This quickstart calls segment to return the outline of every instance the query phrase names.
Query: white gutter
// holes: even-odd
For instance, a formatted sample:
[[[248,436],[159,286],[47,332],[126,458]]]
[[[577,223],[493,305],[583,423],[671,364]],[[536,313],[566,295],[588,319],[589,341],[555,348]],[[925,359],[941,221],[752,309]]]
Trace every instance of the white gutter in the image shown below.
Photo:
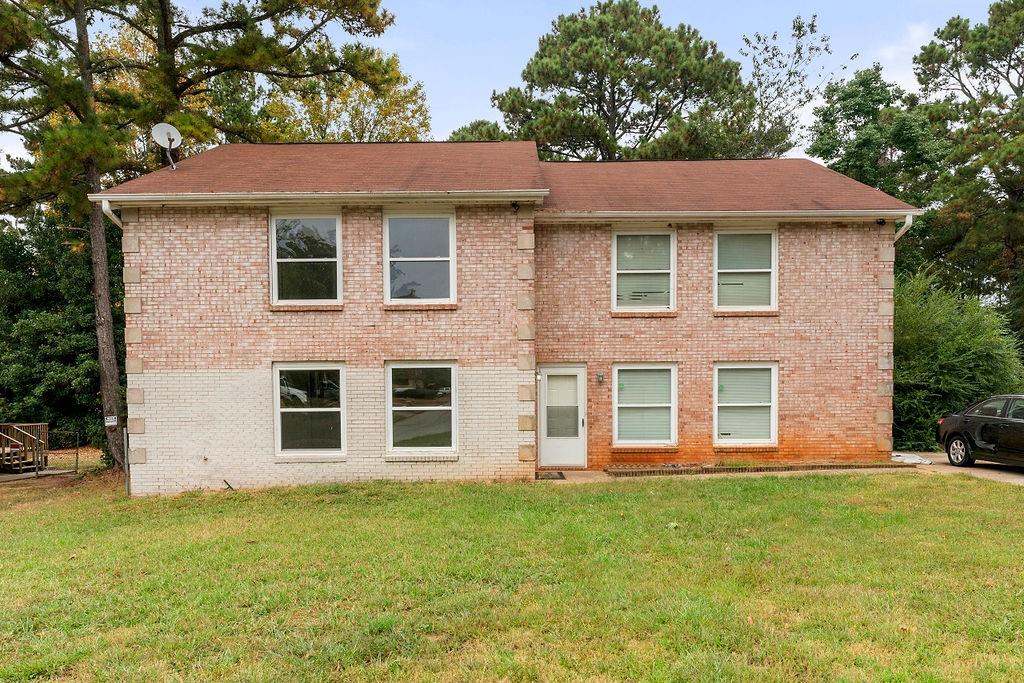
[[[907,214],[905,218],[905,222],[903,226],[900,230],[896,232],[893,242],[897,242],[902,236],[906,234],[912,226],[914,217],[915,214]],[[920,216],[920,213],[916,214]]]
[[[123,228],[121,219],[114,214],[111,208],[110,202],[106,199],[101,199],[101,207],[104,214],[116,225],[120,228]]]
[[[540,204],[549,193],[548,189],[520,189],[491,191],[461,190],[413,192],[406,191],[362,192],[264,192],[242,193],[104,193],[87,195],[90,201],[116,206],[215,206],[269,204],[277,205],[322,203],[353,204],[402,202],[446,202],[477,203],[514,201],[532,201]]]
[[[535,222],[552,224],[588,221],[619,222],[660,221],[664,222],[737,221],[765,220],[786,221],[855,220],[904,219],[914,215],[920,215],[923,211],[916,209],[909,212],[905,209],[899,210],[802,210],[780,211],[573,211],[541,210],[535,215]]]

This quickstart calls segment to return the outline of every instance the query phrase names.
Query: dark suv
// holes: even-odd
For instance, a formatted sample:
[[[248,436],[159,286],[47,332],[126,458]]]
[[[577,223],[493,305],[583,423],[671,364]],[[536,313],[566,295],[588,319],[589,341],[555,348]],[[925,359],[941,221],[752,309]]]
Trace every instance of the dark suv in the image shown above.
[[[976,459],[1016,465],[1024,465],[1024,395],[991,397],[974,404],[961,411],[949,414],[938,420],[936,435],[939,442],[943,446],[952,465],[961,467],[972,466]]]

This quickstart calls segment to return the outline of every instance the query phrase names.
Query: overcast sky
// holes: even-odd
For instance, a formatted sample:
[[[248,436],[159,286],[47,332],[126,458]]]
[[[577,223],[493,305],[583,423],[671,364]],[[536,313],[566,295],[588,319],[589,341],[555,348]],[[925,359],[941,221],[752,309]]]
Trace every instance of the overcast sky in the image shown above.
[[[460,0],[384,0],[384,5],[396,15],[395,25],[375,43],[399,56],[405,71],[425,85],[435,139],[445,139],[452,130],[475,118],[498,118],[489,100],[491,92],[519,83],[521,69],[535,50],[538,37],[549,30],[551,21],[559,14],[578,10],[583,4],[578,0],[495,2]],[[670,1],[658,3],[665,23],[671,25],[683,22],[696,27],[704,37],[714,40],[727,55],[737,57],[743,33],[786,31],[793,16],[818,14],[820,30],[832,36],[834,69],[856,52],[860,55],[849,68],[862,68],[877,60],[883,65],[887,78],[913,88],[912,58],[938,27],[954,15],[966,16],[976,23],[985,19],[989,2],[975,0],[862,0],[838,2],[778,0],[718,0],[714,2]],[[0,137],[0,148],[17,149],[15,139]],[[209,3],[187,0],[183,4],[197,8]]]

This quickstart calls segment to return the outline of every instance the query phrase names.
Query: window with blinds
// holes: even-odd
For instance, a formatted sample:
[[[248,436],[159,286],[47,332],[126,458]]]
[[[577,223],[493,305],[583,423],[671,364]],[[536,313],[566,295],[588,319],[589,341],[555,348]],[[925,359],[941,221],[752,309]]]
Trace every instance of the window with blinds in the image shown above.
[[[613,270],[614,310],[671,310],[674,306],[674,237],[670,232],[648,234],[632,233],[616,233],[613,238]]]
[[[776,295],[775,251],[776,233],[766,231],[749,233],[727,232],[716,233],[716,270],[715,307],[725,309],[769,309],[775,307]]]
[[[776,438],[777,367],[773,364],[717,365],[715,370],[716,400],[715,439],[717,443],[760,444],[773,444]]]
[[[675,442],[676,388],[675,365],[645,365],[641,366],[614,366],[614,442],[618,444],[671,444]]]

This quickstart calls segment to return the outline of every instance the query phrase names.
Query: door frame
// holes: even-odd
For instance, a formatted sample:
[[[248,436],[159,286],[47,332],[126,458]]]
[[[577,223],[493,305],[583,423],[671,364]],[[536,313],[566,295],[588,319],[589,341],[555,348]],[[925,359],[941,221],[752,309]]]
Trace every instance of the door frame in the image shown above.
[[[587,410],[587,367],[585,363],[550,363],[552,364],[538,364],[536,381],[537,389],[537,406],[538,422],[536,434],[537,444],[537,468],[575,468],[584,469],[589,466]],[[544,460],[543,443],[546,430],[546,375],[551,374],[560,374],[559,370],[566,374],[570,371],[577,373],[579,389],[577,399],[581,413],[580,438],[582,440],[583,460],[582,464],[546,464]]]

